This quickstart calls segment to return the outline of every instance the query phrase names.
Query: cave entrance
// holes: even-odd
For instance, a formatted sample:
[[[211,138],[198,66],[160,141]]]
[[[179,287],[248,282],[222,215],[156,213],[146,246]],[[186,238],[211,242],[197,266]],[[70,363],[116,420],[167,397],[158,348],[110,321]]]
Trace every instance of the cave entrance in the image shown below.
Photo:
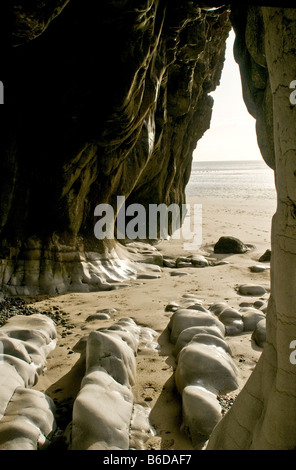
[[[186,191],[187,201],[190,205],[202,203],[203,234],[203,245],[213,245],[220,236],[234,236],[247,243],[254,245],[260,251],[270,248],[271,220],[276,208],[276,194],[273,171],[267,166],[262,157],[258,146],[255,125],[255,120],[249,113],[243,100],[239,67],[234,58],[233,51],[235,32],[231,30],[226,46],[226,56],[220,84],[212,95],[214,100],[213,111],[210,128],[198,143],[193,155],[193,161],[191,175]]]

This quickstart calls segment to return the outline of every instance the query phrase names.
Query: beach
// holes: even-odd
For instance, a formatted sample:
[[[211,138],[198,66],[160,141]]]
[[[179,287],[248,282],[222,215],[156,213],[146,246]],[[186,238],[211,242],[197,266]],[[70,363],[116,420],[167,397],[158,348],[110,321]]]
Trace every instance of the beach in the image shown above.
[[[133,280],[125,287],[113,291],[82,293],[75,293],[35,299],[32,305],[42,311],[58,312],[64,320],[57,325],[58,337],[57,346],[47,359],[47,367],[34,387],[50,395],[56,403],[58,415],[58,425],[64,429],[71,420],[72,404],[79,390],[84,370],[84,363],[79,353],[72,350],[80,338],[99,328],[111,327],[121,318],[130,317],[139,325],[152,329],[156,334],[150,347],[140,347],[136,356],[137,366],[136,382],[133,388],[134,402],[144,407],[148,413],[152,432],[147,434],[143,442],[138,442],[138,449],[193,450],[192,444],[180,428],[182,421],[182,405],[181,398],[176,389],[174,378],[176,363],[167,328],[172,312],[165,308],[171,301],[180,302],[185,294],[193,294],[207,308],[217,302],[227,302],[232,308],[238,308],[242,302],[248,302],[251,306],[257,299],[268,300],[270,286],[269,269],[259,273],[250,272],[250,267],[257,264],[260,257],[270,246],[271,219],[276,209],[276,202],[274,198],[256,199],[224,198],[187,196],[187,202],[192,207],[196,204],[202,204],[202,245],[198,252],[216,263],[220,261],[227,262],[202,268],[188,267],[177,268],[161,267],[159,277]],[[238,389],[229,394],[229,398],[235,397],[243,386],[254,368],[262,351],[251,339],[250,331],[225,338],[232,351],[233,359],[239,370],[238,381],[239,385]],[[221,236],[235,236],[251,248],[245,253],[239,254],[217,254],[213,252],[214,245]],[[197,252],[184,251],[184,239],[160,241],[154,248],[166,259],[175,260],[179,257],[186,257]],[[267,293],[262,296],[239,296],[237,289],[240,284],[253,283],[264,287]],[[111,309],[110,318],[87,321],[88,317],[103,309]]]

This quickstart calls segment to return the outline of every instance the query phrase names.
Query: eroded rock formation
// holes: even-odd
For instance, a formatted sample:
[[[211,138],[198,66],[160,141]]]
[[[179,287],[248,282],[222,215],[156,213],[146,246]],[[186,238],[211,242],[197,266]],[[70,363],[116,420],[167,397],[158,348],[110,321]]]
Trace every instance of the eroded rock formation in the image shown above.
[[[271,294],[266,316],[266,340],[264,350],[256,367],[234,405],[214,431],[210,439],[208,449],[296,449],[296,409],[295,396],[296,374],[295,364],[290,359],[291,350],[290,345],[296,336],[295,315],[295,280],[296,276],[295,237],[295,169],[296,161],[295,108],[290,101],[290,84],[296,75],[295,43],[296,25],[296,10],[292,8],[258,7],[250,7],[243,10],[236,9],[233,13],[233,23],[237,33],[236,54],[241,70],[245,101],[257,121],[257,135],[263,157],[275,170],[275,179],[278,198],[277,211],[272,220]]]
[[[223,63],[225,42],[230,26],[228,9],[184,0],[100,1],[98,15],[93,0],[45,1],[16,3],[1,18],[7,28],[1,28],[3,80],[5,91],[5,105],[1,106],[0,175],[0,274],[2,288],[13,293],[62,292],[66,290],[109,288],[106,278],[114,280],[121,265],[120,280],[136,274],[137,269],[120,261],[128,255],[115,252],[116,243],[103,244],[94,238],[94,207],[103,202],[115,205],[117,195],[123,195],[130,203],[184,203],[184,189],[190,174],[191,156],[197,141],[209,126],[212,102],[208,95],[218,84]],[[289,359],[291,342],[296,338],[295,313],[295,237],[295,106],[289,99],[291,82],[296,79],[295,41],[296,33],[296,11],[292,8],[231,6],[231,20],[236,33],[235,55],[240,65],[244,99],[250,113],[256,118],[258,141],[264,159],[275,171],[278,205],[272,228],[271,293],[266,319],[266,341],[259,363],[231,409],[214,430],[208,449],[296,449],[295,365]],[[107,275],[102,275],[101,260],[107,261]]]
[[[146,207],[152,203],[158,204],[185,203],[184,190],[190,176],[192,153],[198,140],[209,127],[213,100],[208,94],[218,86],[224,59],[225,43],[230,27],[228,8],[223,7],[212,10],[189,1],[146,0],[142,1],[103,1],[98,5],[92,1],[39,1],[36,7],[30,2],[16,2],[7,15],[6,55],[4,63],[5,106],[1,108],[0,215],[0,277],[3,288],[13,294],[52,293],[75,290],[109,289],[108,281],[118,280],[118,270],[122,275],[121,280],[136,275],[136,267],[121,262],[129,255],[121,249],[120,253],[114,240],[105,243],[94,237],[94,211],[97,204],[108,203],[116,210],[117,196],[124,196],[129,204],[136,202]]]

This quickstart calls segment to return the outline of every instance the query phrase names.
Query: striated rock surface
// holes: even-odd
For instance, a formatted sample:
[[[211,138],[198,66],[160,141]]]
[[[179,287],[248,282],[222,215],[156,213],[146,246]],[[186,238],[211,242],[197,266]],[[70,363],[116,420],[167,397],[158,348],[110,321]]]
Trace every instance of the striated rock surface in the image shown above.
[[[296,140],[295,131],[295,105],[290,101],[291,93],[290,83],[296,76],[295,40],[296,30],[296,8],[263,7],[249,6],[232,8],[232,20],[237,37],[235,51],[240,67],[242,79],[244,99],[249,110],[256,119],[258,141],[264,159],[275,171],[275,180],[278,197],[277,210],[272,222],[271,259],[271,293],[265,319],[258,322],[252,337],[257,344],[264,348],[259,361],[244,388],[237,397],[233,406],[214,430],[209,440],[208,449],[229,449],[284,450],[295,449],[296,439],[296,404],[295,399],[296,371],[295,366],[289,359],[289,345],[296,337],[295,309],[296,295],[295,290],[296,266],[295,259],[296,253],[295,206],[296,202],[295,183]]]
[[[6,2],[1,19],[2,70],[1,81],[4,85],[5,105],[0,107],[0,283],[4,291],[15,294],[57,293],[73,290],[111,289],[113,283],[136,277],[139,269],[129,251],[118,246],[115,239],[103,244],[94,237],[94,208],[101,203],[110,203],[114,209],[114,220],[117,216],[116,197],[121,194],[130,203],[136,202],[146,206],[150,203],[183,204],[184,189],[189,178],[192,154],[198,140],[209,126],[212,104],[209,94],[218,85],[224,57],[225,41],[230,27],[228,10],[221,6],[183,0],[101,1],[98,8],[93,0],[50,0],[21,2],[16,0],[9,7]],[[235,55],[240,67],[244,100],[249,111],[255,117],[258,141],[264,160],[274,170],[278,199],[277,211],[272,223],[271,292],[266,318],[266,340],[260,361],[230,410],[215,428],[209,440],[208,449],[296,449],[295,366],[289,360],[290,344],[296,337],[295,307],[296,301],[295,284],[296,274],[295,221],[296,205],[295,182],[295,104],[290,99],[290,83],[296,79],[295,41],[296,15],[294,8],[231,4],[231,21],[236,33]],[[15,367],[7,362],[2,375],[12,380],[8,400],[16,388],[25,386]],[[15,358],[15,365],[23,359]]]
[[[47,316],[40,314],[34,314],[28,316],[17,315],[9,319],[5,325],[0,328],[0,450],[36,450],[46,448],[56,428],[54,403],[50,397],[32,388],[36,383],[46,365],[47,356],[56,347],[57,333],[54,322]]]
[[[95,209],[100,203],[110,204],[114,210],[114,220],[117,215],[117,196],[124,196],[127,204],[185,204],[184,190],[189,178],[193,151],[198,140],[209,127],[213,100],[209,95],[219,83],[225,52],[225,42],[230,28],[229,11],[225,7],[210,9],[188,1],[145,0],[140,2],[103,0],[99,3],[91,1],[45,0],[37,4],[16,2],[7,13],[5,44],[6,53],[3,60],[5,95],[5,106],[1,108],[0,177],[0,282],[4,289],[13,294],[58,293],[73,290],[109,289],[108,283],[137,276],[137,268],[123,263],[130,255],[122,250],[118,255],[115,239],[105,243],[94,237]]]

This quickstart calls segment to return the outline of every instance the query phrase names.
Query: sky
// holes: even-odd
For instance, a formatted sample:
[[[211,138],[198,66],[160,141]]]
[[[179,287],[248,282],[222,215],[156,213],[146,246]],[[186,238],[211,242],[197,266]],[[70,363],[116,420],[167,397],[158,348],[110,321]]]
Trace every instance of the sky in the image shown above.
[[[204,161],[246,160],[262,160],[262,158],[257,143],[255,128],[255,120],[248,112],[243,100],[241,86],[239,68],[233,57],[233,47],[235,34],[232,30],[227,41],[226,52],[226,58],[220,82],[220,84],[212,94],[214,103],[210,129],[204,135],[198,143],[193,155],[193,160]]]

